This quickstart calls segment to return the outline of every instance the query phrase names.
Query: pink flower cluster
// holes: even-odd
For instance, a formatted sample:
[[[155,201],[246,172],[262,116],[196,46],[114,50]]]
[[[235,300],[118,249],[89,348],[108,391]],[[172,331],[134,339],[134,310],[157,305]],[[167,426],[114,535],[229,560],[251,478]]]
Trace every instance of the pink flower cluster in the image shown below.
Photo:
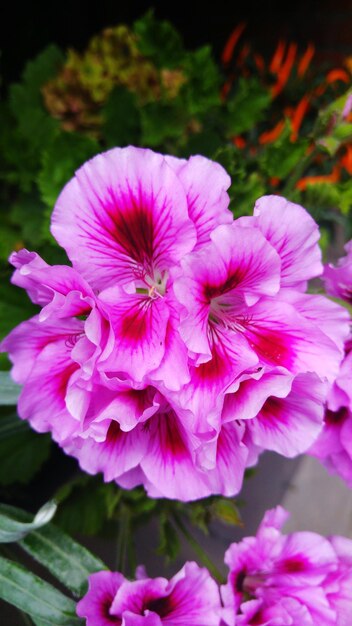
[[[352,333],[345,341],[345,355],[340,367],[338,375],[328,394],[327,405],[324,421],[324,428],[310,451],[311,454],[319,458],[330,472],[339,474],[352,488]],[[323,278],[327,293],[343,300],[350,304],[352,303],[352,240],[345,247],[347,255],[339,260],[337,266],[327,265],[324,270]]]
[[[221,587],[221,598],[216,584],[205,569],[201,569],[194,563],[187,563],[169,582],[163,578],[149,579],[142,575],[134,582],[127,581],[122,574],[105,571],[91,575],[89,579],[89,590],[77,606],[78,616],[86,618],[86,626],[109,626],[113,624],[123,626],[204,626],[317,626],[349,626],[352,618],[352,541],[342,537],[334,537],[329,540],[310,532],[298,532],[285,536],[281,534],[280,530],[288,515],[284,509],[279,507],[267,512],[260,526],[256,537],[247,537],[237,544],[232,544],[224,557],[230,571],[227,584]]]
[[[52,218],[52,234],[67,253],[73,266],[48,266],[36,253],[23,250],[12,255],[10,260],[16,269],[12,283],[26,289],[32,300],[43,308],[37,316],[19,325],[2,343],[13,363],[12,377],[23,386],[18,407],[19,415],[40,432],[51,431],[53,438],[90,473],[103,472],[106,481],[113,480],[127,489],[143,483],[150,496],[191,500],[217,493],[232,496],[240,490],[245,467],[253,464],[264,448],[292,457],[309,449],[321,431],[327,390],[337,376],[348,331],[348,311],[322,296],[305,294],[308,280],[322,273],[318,226],[303,208],[275,195],[258,199],[252,216],[235,220],[228,208],[230,178],[220,165],[200,156],[184,160],[130,147],[99,154],[80,169],[59,196]]]
[[[285,536],[279,531],[289,515],[281,506],[266,513],[255,537],[247,537],[237,544],[232,544],[225,555],[225,561],[230,570],[227,583],[222,589],[222,597],[224,606],[223,621],[228,626],[327,626],[347,626],[352,620],[352,541],[342,537],[333,537],[329,540],[311,532],[298,532]]]
[[[77,614],[81,617],[85,617],[87,626],[160,626],[164,624],[168,626],[219,626],[221,606],[218,586],[205,568],[199,568],[195,562],[187,562],[184,566],[170,581],[161,577],[153,579],[148,579],[142,570],[136,580],[132,582],[119,573],[104,571],[89,576],[89,591],[77,605]]]

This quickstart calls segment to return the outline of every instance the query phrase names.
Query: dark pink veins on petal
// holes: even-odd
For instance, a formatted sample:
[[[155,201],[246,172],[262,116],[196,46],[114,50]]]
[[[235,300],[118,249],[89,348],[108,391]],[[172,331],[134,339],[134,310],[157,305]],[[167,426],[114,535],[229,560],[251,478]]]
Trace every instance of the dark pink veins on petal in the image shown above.
[[[147,261],[151,262],[154,254],[154,248],[155,226],[153,218],[152,205],[152,199],[143,196],[136,199],[132,193],[127,197],[116,198],[112,191],[111,196],[113,200],[107,209],[111,222],[111,234],[119,246],[125,251],[126,255],[142,265]]]

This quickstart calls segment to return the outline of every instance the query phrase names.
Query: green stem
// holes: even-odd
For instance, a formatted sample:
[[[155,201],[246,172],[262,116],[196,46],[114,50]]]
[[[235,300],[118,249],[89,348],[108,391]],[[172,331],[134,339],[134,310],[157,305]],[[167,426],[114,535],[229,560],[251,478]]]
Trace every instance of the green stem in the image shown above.
[[[123,574],[127,573],[126,571],[128,551],[128,547],[130,524],[130,516],[128,508],[124,506],[120,506],[120,511],[118,531],[117,544],[116,569]]]
[[[294,189],[296,184],[302,177],[305,171],[317,155],[318,151],[317,147],[315,146],[312,151],[303,158],[297,165],[294,169],[291,175],[288,179],[282,192],[283,196],[288,196]]]
[[[224,577],[220,571],[190,532],[186,527],[180,517],[177,513],[173,512],[173,519],[175,524],[183,535],[198,557],[201,562],[206,566],[216,580],[222,585],[225,581]]]

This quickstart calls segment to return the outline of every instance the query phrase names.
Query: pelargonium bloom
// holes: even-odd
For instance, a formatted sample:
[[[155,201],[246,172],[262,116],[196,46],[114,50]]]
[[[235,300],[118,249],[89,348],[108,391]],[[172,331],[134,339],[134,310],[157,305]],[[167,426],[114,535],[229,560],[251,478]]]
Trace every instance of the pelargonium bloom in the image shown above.
[[[93,574],[89,577],[89,590],[77,606],[77,614],[86,619],[86,626],[160,626],[164,624],[171,626],[219,626],[220,618],[220,597],[217,585],[205,568],[199,568],[195,562],[188,562],[170,581],[161,577],[153,579],[143,578],[130,582],[122,574],[104,571]]]
[[[327,293],[338,298],[340,298],[350,303],[352,302],[352,240],[345,245],[345,248],[347,255],[339,259],[337,265],[329,264],[325,266],[323,277]]]
[[[352,487],[352,447],[351,443],[352,437],[352,335],[345,340],[344,355],[338,374],[328,394],[323,429],[320,435],[313,445],[309,452],[321,460],[328,470],[341,476]],[[342,299],[350,303],[352,295],[352,240],[345,247],[347,255],[339,259],[336,267],[330,264],[325,267],[323,278],[326,290],[328,294]]]
[[[150,496],[191,500],[217,493],[233,496],[240,490],[245,467],[253,463],[262,449],[272,449],[290,456],[306,451],[320,432],[328,387],[337,377],[348,330],[348,314],[340,307],[319,296],[303,294],[307,281],[321,272],[318,227],[303,208],[274,195],[258,199],[253,216],[234,221],[228,206],[229,177],[220,165],[197,155],[187,161],[128,146],[101,154],[82,166],[60,194],[52,218],[52,232],[72,261],[72,266],[48,266],[36,253],[22,250],[9,258],[16,269],[13,279],[42,309],[39,315],[19,325],[0,345],[12,359],[14,379],[23,385],[18,413],[40,432],[49,431],[67,453],[77,458],[82,468],[128,488],[142,483]]]
[[[344,620],[347,615],[352,616],[352,594],[347,590],[352,572],[351,549],[352,541],[335,538],[330,541],[313,532],[297,532],[286,536],[281,534],[281,528],[289,515],[281,506],[266,513],[255,537],[247,537],[237,544],[232,544],[226,552],[225,561],[230,570],[227,584],[222,589],[224,608],[223,620],[229,626],[267,626],[271,625],[288,626],[313,626],[318,623],[327,626],[333,626],[347,624]],[[345,541],[344,545],[338,550],[339,541]]]

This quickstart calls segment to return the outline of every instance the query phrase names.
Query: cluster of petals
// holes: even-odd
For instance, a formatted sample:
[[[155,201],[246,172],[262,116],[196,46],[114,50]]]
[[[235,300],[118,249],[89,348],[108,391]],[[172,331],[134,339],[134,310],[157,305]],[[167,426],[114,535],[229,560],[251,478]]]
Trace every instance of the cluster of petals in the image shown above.
[[[9,259],[16,268],[12,282],[28,291],[31,300],[43,308],[38,315],[15,328],[1,344],[13,363],[12,376],[23,388],[18,405],[19,415],[40,432],[48,431],[67,453],[77,458],[84,471],[102,474],[127,489],[143,483],[150,496],[191,500],[214,494],[234,495],[240,490],[245,468],[254,463],[262,450],[269,449],[291,457],[308,450],[321,432],[327,393],[338,373],[349,328],[347,310],[324,297],[305,293],[308,280],[322,273],[318,226],[303,208],[277,196],[264,196],[256,202],[253,216],[234,219],[228,207],[230,178],[220,165],[198,155],[185,160],[130,147],[103,152],[81,167],[59,195],[52,217],[52,234],[66,252],[73,266],[49,266],[34,252],[18,251]]]
[[[335,536],[328,539],[311,532],[296,532],[286,536],[281,533],[281,528],[289,515],[281,506],[266,513],[255,537],[245,537],[241,542],[231,544],[225,555],[225,562],[229,568],[227,583],[219,588],[206,569],[189,562],[169,581],[163,578],[148,579],[142,567],[137,569],[137,580],[129,581],[119,572],[102,571],[89,576],[89,589],[77,606],[77,614],[86,619],[86,626],[163,626],[246,626],[342,626],[350,626],[352,613],[352,540],[343,537]]]
[[[342,537],[325,538],[313,532],[296,532],[289,535],[282,535],[281,528],[289,514],[279,506],[272,510],[267,511],[255,537],[246,537],[240,543],[231,545],[225,555],[225,561],[230,570],[227,583],[221,590],[224,607],[223,611],[223,623],[229,626],[317,626],[346,626],[350,623],[352,614],[352,541]]]
[[[338,375],[328,393],[323,429],[310,451],[310,453],[320,459],[331,473],[336,473],[342,477],[351,488],[352,486],[352,334],[345,340],[344,357],[340,367]],[[333,297],[345,300],[348,304],[352,304],[352,240],[345,247],[347,254],[339,260],[336,266],[329,264],[324,269],[323,279],[327,293]]]
[[[103,571],[93,574],[89,578],[89,590],[77,606],[77,615],[86,618],[86,626],[161,626],[165,624],[171,626],[219,626],[221,605],[218,586],[205,568],[199,568],[195,562],[187,562],[184,566],[170,581],[161,577],[150,579],[141,570],[135,581],[129,581],[121,573],[115,572]]]

